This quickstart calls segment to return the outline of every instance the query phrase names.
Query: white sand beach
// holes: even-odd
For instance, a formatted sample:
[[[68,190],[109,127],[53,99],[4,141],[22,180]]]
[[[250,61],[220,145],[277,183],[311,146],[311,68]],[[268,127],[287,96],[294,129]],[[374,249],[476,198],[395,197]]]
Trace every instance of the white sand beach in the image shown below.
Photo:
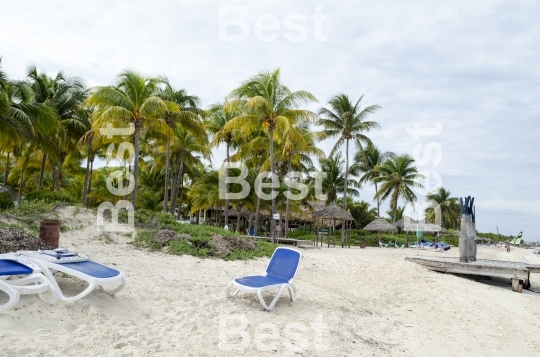
[[[77,250],[100,262],[114,266],[128,276],[128,286],[114,297],[95,291],[84,299],[71,303],[44,304],[34,296],[23,296],[15,308],[0,314],[0,356],[248,356],[265,355],[342,356],[538,356],[540,352],[540,295],[526,290],[521,294],[512,292],[508,281],[505,287],[494,286],[447,274],[440,274],[403,259],[417,253],[413,249],[377,248],[358,249],[327,248],[302,251],[303,259],[296,281],[299,299],[293,304],[284,293],[272,312],[263,311],[256,296],[240,293],[236,299],[226,299],[224,288],[233,277],[264,272],[268,258],[244,261],[227,261],[154,253],[134,248],[130,243],[133,238],[112,234],[113,243],[100,240],[91,214],[83,211],[74,216],[73,208],[65,208],[61,218],[72,229],[61,235],[61,246]],[[245,332],[250,339],[232,334],[225,336],[228,344],[246,343],[246,347],[238,351],[226,351],[220,343],[219,316],[241,315],[248,324]],[[522,255],[532,255],[530,250],[514,249],[511,253],[495,248],[479,248],[478,257],[522,261]],[[274,324],[280,337],[276,340],[255,338],[258,329],[263,330],[264,324]],[[68,291],[82,288],[81,284],[60,276],[61,286]],[[531,275],[532,289],[540,292],[540,276]],[[457,255],[457,248],[447,253],[428,253],[421,250],[420,255],[435,254]],[[314,325],[322,333],[317,340]],[[241,320],[228,322],[233,327]]]

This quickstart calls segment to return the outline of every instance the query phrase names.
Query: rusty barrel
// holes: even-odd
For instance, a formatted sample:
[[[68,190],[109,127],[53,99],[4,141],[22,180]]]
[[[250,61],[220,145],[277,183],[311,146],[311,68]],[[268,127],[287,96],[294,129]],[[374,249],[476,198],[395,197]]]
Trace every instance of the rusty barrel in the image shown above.
[[[53,247],[58,248],[59,244],[59,240],[60,230],[61,221],[57,220],[40,220],[40,229],[39,238],[45,241],[53,246]]]

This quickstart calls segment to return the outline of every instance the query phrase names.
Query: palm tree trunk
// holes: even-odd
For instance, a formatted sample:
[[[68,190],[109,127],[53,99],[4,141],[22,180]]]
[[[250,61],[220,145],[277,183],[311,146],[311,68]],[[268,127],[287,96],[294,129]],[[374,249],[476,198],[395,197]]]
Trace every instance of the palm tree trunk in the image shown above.
[[[3,185],[6,186],[7,186],[7,182],[9,173],[10,153],[9,151],[7,154],[7,156],[6,167],[4,173],[4,180]]]
[[[57,162],[51,162],[51,167],[53,175],[54,183],[54,191],[60,191],[60,179],[61,181],[59,170],[59,163]]]
[[[22,190],[24,174],[24,165],[21,169],[21,174],[19,186],[18,195],[18,202],[19,206],[20,206],[22,199]]]
[[[166,168],[165,179],[164,192],[163,213],[167,212],[168,208],[168,188],[169,180],[170,160],[170,135],[167,135],[166,156]]]
[[[346,139],[346,168],[345,175],[344,190],[343,207],[346,212],[347,209],[347,192],[348,180],[349,160],[349,139]],[[342,242],[342,248],[344,247],[345,241],[345,231],[344,224],[342,224],[342,230],[341,234]]]
[[[380,198],[378,197],[376,197],[377,203],[377,207],[378,217],[376,218],[380,218]],[[376,196],[378,191],[377,186],[377,182],[374,182],[376,193],[375,192]]]
[[[38,190],[42,190],[44,174],[46,163],[47,158],[47,154],[45,153],[43,153],[43,154],[40,173],[38,186]]]
[[[274,190],[273,180],[272,182],[272,214],[270,224],[270,234],[272,239],[272,243],[276,243],[275,235],[276,229],[276,223],[274,217],[275,212],[276,214],[276,201],[274,195],[273,196]],[[274,129],[271,124],[269,131],[270,158],[271,164],[271,168],[272,178],[275,173],[274,150],[274,146],[273,137]]]
[[[134,188],[132,192],[131,198],[131,202],[133,206],[134,211],[135,210],[137,186],[139,170],[139,137],[141,126],[141,124],[138,119],[135,123],[134,144],[135,155],[134,160]]]
[[[182,158],[181,161],[179,172],[179,201],[178,210],[177,219],[180,219],[181,215],[182,204],[183,198],[183,194],[182,190],[183,186],[183,169],[184,163]]]
[[[86,207],[87,207],[87,202],[88,182],[89,176],[90,160],[90,152],[87,158],[87,162],[85,176],[83,188],[82,201],[83,206]]]
[[[289,225],[290,205],[290,199],[291,198],[287,197],[286,206],[285,229],[285,233],[283,237],[288,238],[289,229]],[[292,157],[291,153],[289,153],[288,162],[288,172],[290,173],[292,170]]]
[[[229,185],[230,184],[226,183],[225,206],[225,210],[224,214],[225,218],[224,217],[225,223],[223,224],[228,225],[228,218],[229,198]],[[230,160],[229,151],[229,143],[227,140],[226,145],[226,160],[227,164],[229,164]],[[225,171],[227,179],[229,175],[229,169],[227,165],[227,167]]]
[[[259,223],[260,209],[260,197],[258,193],[257,193],[256,212],[254,227],[254,236],[258,236]]]
[[[87,193],[87,197],[91,192],[93,168],[93,163],[94,159],[93,155],[89,158],[90,162],[90,170],[88,186]],[[86,206],[88,209],[89,203],[88,198],[86,201]]]
[[[171,204],[169,212],[174,215],[176,215],[174,211],[176,207],[178,184],[177,171],[173,168],[171,171],[171,186],[172,184],[171,190],[171,194],[170,201],[171,199]]]
[[[393,220],[392,224],[394,225],[396,221],[397,204],[397,198],[394,203],[393,216]],[[392,235],[394,235],[394,230],[392,230]]]

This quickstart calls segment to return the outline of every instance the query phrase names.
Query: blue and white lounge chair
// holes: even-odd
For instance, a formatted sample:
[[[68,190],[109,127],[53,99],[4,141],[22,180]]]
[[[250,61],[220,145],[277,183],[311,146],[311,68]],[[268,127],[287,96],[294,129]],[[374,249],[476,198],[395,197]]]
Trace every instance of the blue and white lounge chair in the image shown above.
[[[43,301],[52,303],[56,297],[54,288],[46,278],[41,274],[41,270],[35,265],[24,259],[19,259],[17,256],[9,254],[2,254],[0,257],[0,290],[6,293],[9,298],[8,302],[0,306],[0,312],[4,311],[13,307],[19,300],[21,294],[37,294],[39,298]],[[47,299],[43,297],[42,293],[47,291],[51,292],[51,298]],[[18,278],[7,280],[9,277],[22,276]]]
[[[296,301],[297,297],[296,287],[293,282],[299,267],[301,260],[301,253],[293,249],[280,247],[275,250],[267,267],[265,275],[255,276],[249,276],[233,279],[228,285],[226,289],[227,297],[236,296],[239,291],[250,293],[256,293],[262,306],[268,311],[272,310],[284,289],[288,289],[291,301]],[[261,293],[273,289],[279,289],[271,303],[267,305]],[[230,291],[233,288],[237,290],[232,295]]]
[[[125,287],[126,281],[124,274],[117,270],[108,266],[92,261],[85,256],[69,250],[61,249],[57,249],[53,251],[19,251],[17,254],[21,255],[39,267],[45,276],[51,283],[59,299],[65,302],[72,302],[87,296],[97,285],[101,291],[110,295],[114,295]],[[59,271],[78,278],[87,282],[89,286],[77,295],[70,297],[65,297],[53,275],[53,271]],[[112,285],[119,285],[110,290],[105,289],[104,286],[110,286]]]

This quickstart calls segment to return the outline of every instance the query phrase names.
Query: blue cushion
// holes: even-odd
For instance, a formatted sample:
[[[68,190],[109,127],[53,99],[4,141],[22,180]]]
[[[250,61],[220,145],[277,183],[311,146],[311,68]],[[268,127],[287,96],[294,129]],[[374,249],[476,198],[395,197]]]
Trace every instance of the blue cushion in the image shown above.
[[[83,262],[63,263],[58,263],[58,264],[80,272],[88,275],[95,278],[108,278],[117,276],[121,273],[116,270],[95,262],[88,260]]]
[[[289,281],[269,276],[248,276],[244,277],[235,279],[236,282],[242,285],[255,288],[259,288],[271,285],[282,284],[288,283]]]
[[[267,275],[288,282],[293,278],[298,266],[300,259],[300,253],[289,249],[278,249],[274,253],[267,269]]]
[[[21,275],[27,275],[33,273],[33,269],[32,269],[25,265],[18,262],[12,260],[0,259],[0,276]]]

